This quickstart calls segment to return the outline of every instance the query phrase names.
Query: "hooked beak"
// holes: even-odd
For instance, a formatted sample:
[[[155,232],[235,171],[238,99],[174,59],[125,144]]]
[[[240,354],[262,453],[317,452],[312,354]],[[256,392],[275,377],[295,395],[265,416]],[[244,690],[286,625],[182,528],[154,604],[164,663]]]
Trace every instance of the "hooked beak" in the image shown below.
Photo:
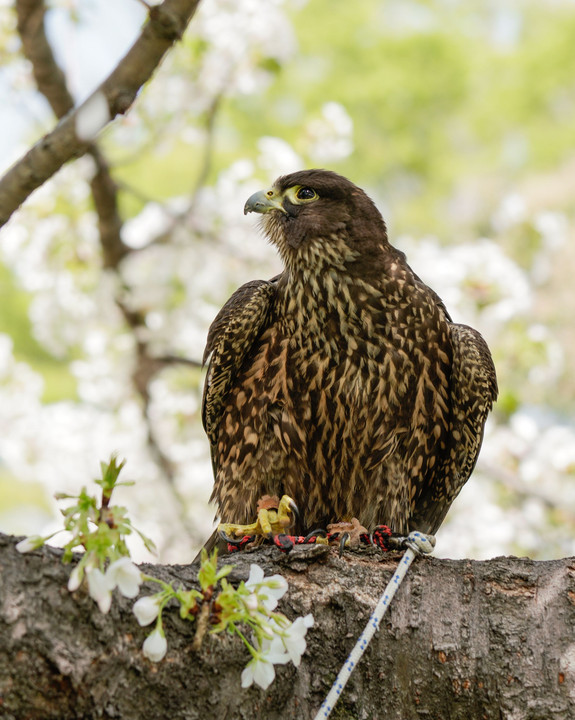
[[[278,210],[283,213],[288,214],[282,204],[282,197],[272,190],[268,190],[266,191],[259,191],[250,196],[244,207],[244,214],[251,212],[255,212],[263,214],[270,212],[274,210]]]

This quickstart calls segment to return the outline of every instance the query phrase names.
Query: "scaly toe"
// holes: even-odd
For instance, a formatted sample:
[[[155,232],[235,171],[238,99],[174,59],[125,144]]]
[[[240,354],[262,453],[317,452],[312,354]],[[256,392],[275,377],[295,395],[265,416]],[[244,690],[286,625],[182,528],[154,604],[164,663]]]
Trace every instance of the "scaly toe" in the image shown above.
[[[274,543],[277,535],[285,535],[286,529],[294,523],[293,516],[299,517],[297,506],[290,496],[285,495],[280,499],[276,496],[265,495],[257,502],[257,520],[253,523],[245,525],[229,523],[221,523],[218,527],[220,534],[225,541],[232,545],[238,545],[240,541],[236,538],[242,538],[246,536],[256,536],[266,538]]]
[[[340,542],[340,554],[345,546],[354,547],[360,546],[362,535],[368,535],[367,529],[361,525],[357,518],[352,518],[350,522],[343,522],[331,524],[327,527],[328,533]]]

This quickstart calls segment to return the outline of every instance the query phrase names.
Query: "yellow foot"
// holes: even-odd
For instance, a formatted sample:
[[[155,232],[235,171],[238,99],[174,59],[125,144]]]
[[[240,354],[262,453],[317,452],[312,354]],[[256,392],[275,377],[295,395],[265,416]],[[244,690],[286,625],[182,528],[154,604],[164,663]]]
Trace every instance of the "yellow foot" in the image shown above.
[[[361,525],[358,519],[354,517],[350,522],[343,522],[331,524],[327,526],[328,533],[335,535],[340,547],[340,554],[345,546],[357,548],[361,543],[360,536],[368,533],[367,529]]]
[[[292,514],[298,515],[298,510],[294,501],[288,495],[283,495],[281,500],[276,496],[265,495],[257,503],[257,519],[254,523],[246,525],[227,523],[221,523],[218,527],[218,531],[229,538],[240,537],[247,535],[263,536],[272,539],[275,535],[284,534],[293,523]]]

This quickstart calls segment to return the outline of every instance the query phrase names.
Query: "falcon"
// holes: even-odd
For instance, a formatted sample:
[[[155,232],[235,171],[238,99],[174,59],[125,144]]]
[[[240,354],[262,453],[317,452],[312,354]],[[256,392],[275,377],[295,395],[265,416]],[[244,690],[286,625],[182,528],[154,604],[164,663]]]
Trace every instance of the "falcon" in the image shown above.
[[[434,534],[474,467],[482,441],[486,418],[497,395],[496,373],[488,346],[477,330],[453,322],[440,297],[411,270],[403,253],[389,243],[385,222],[372,200],[349,180],[331,171],[313,169],[282,176],[267,190],[255,193],[246,201],[244,213],[260,213],[263,232],[278,251],[285,269],[273,279],[248,281],[231,296],[210,326],[204,360],[209,359],[203,402],[203,424],[209,439],[215,480],[212,497],[226,532],[241,536],[256,511],[288,515],[293,500],[299,510],[294,531],[301,533],[342,521],[369,530],[382,523],[401,536],[413,530]],[[271,531],[279,533],[288,521],[282,518]],[[262,526],[270,531],[269,516]]]

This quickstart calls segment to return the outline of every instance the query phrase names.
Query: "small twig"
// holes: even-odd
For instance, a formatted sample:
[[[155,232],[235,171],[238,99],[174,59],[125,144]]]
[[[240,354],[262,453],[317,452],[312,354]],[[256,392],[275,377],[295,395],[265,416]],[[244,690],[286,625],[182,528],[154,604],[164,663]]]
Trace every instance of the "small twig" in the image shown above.
[[[35,81],[39,91],[48,101],[56,117],[60,119],[74,107],[74,101],[68,89],[63,71],[57,64],[45,32],[44,18],[46,11],[44,0],[16,0],[15,7],[17,15],[17,28],[22,44],[23,54],[31,63]]]
[[[210,613],[210,602],[204,602],[196,619],[197,626],[196,627],[196,632],[192,644],[191,649],[195,652],[199,651],[208,628],[208,624]]]
[[[136,98],[141,88],[149,79],[167,52],[182,36],[197,7],[199,0],[164,0],[163,4],[153,7],[149,19],[135,43],[113,71],[82,105],[67,113],[53,130],[40,140],[0,178],[0,227],[4,225],[32,192],[50,178],[70,159],[81,156],[89,150],[90,143],[78,138],[76,131],[76,119],[88,103],[92,103],[95,96],[105,96],[109,111],[108,123],[118,115],[126,113]],[[39,0],[29,0],[35,5]]]
[[[116,183],[118,189],[130,194],[135,198],[145,204],[154,203],[160,203],[160,201],[150,195],[147,194],[124,180],[117,180]],[[171,214],[169,208],[165,207],[164,209],[167,214]],[[118,168],[119,163],[115,160],[114,164],[115,168]]]
[[[196,360],[173,355],[154,356],[154,359],[166,365],[181,364],[199,368],[203,368],[203,364],[200,361]]]

